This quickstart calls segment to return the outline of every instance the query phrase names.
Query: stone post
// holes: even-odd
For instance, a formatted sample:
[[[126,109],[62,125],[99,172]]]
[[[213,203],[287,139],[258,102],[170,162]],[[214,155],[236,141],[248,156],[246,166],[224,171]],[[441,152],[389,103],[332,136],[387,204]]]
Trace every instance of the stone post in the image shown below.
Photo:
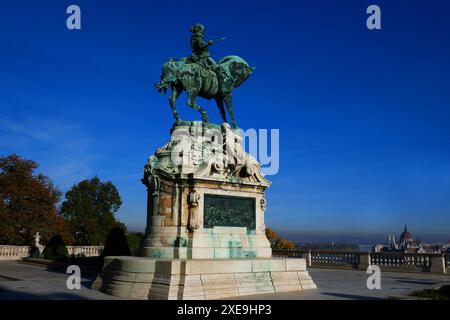
[[[306,263],[307,267],[311,267],[312,261],[311,256],[311,252],[309,249],[308,252],[302,254],[302,259],[303,257],[306,261]]]
[[[446,272],[445,263],[445,259],[444,255],[440,255],[442,256],[432,256],[430,261],[431,263],[430,272],[432,273],[441,274],[445,274]]]
[[[359,263],[357,267],[360,270],[367,270],[367,269],[371,264],[370,253],[368,252],[366,253],[361,253],[360,256]]]

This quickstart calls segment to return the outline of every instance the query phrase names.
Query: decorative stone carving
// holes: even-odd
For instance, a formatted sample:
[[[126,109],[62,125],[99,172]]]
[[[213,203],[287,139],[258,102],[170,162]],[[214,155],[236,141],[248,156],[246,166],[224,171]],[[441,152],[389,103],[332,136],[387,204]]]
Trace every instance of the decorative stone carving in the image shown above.
[[[159,203],[160,195],[159,190],[160,184],[158,176],[152,175],[150,179],[149,178],[150,181],[149,186],[151,194],[153,198],[153,206],[152,215],[154,216],[158,216],[159,214]]]
[[[159,196],[159,192],[160,186],[159,178],[155,175],[152,175],[150,179],[150,183],[149,186],[153,196]]]
[[[265,197],[262,197],[260,201],[261,208],[263,212],[265,212],[266,206],[266,201]]]
[[[246,153],[242,145],[243,140],[241,130],[231,129],[227,122],[220,125],[197,122],[184,122],[175,125],[171,130],[171,140],[163,147],[158,149],[153,156],[149,157],[144,169],[144,181],[149,181],[150,176],[162,174],[173,179],[178,175],[186,176],[191,175],[195,178],[203,178],[240,183],[252,183],[266,187],[271,183],[263,177],[260,171],[261,166],[254,157]]]
[[[265,232],[266,227],[265,224],[264,220],[265,220],[266,201],[266,200],[264,196],[263,196],[260,201],[261,213],[262,211],[261,215],[259,227],[259,229],[261,232]]]
[[[143,255],[150,257],[207,259],[213,258],[250,257],[266,258],[271,256],[270,244],[265,235],[264,214],[264,203],[260,202],[270,182],[263,177],[260,171],[261,166],[254,157],[245,152],[243,145],[243,135],[240,130],[232,129],[226,122],[222,125],[198,122],[179,122],[170,129],[170,141],[160,148],[149,158],[144,168],[144,176],[142,181],[147,187],[148,192],[147,223],[146,235],[143,246]]]
[[[189,228],[192,230],[198,229],[200,226],[198,209],[199,201],[201,197],[197,192],[196,190],[192,190],[189,194]]]
[[[41,237],[39,232],[36,232],[34,240],[35,241],[34,245],[39,248],[40,244],[40,237]]]

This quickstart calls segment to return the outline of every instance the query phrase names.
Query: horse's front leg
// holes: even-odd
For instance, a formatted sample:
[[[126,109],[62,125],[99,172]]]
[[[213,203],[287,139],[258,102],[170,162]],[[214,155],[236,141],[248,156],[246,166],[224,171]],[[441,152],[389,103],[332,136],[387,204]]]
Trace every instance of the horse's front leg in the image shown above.
[[[227,105],[228,112],[231,118],[233,127],[236,129],[238,128],[237,124],[234,117],[232,107],[232,98],[231,93],[229,94],[227,94],[224,99],[225,101],[226,107]]]
[[[222,97],[219,97],[215,99],[220,112],[222,118],[224,122],[227,122],[223,99]]]
[[[190,91],[188,91],[188,98],[187,105],[200,112],[202,116],[202,121],[204,122],[208,122],[208,120],[209,120],[206,112],[204,109],[197,105],[195,100],[197,96],[198,93]]]
[[[181,91],[177,90],[178,89],[174,86],[172,86],[171,90],[171,94],[169,98],[169,101],[173,114],[176,123],[179,123],[181,120],[179,116],[178,112],[176,109],[176,100],[179,96],[181,93]]]

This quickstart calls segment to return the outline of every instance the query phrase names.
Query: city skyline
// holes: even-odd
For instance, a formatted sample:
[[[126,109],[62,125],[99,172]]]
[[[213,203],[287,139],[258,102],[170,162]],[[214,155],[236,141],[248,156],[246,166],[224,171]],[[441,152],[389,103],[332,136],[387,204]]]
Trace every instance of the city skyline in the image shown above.
[[[404,224],[425,242],[450,241],[450,94],[448,87],[450,80],[450,46],[447,35],[450,23],[446,17],[450,4],[441,2],[413,4],[409,1],[378,1],[382,14],[382,30],[369,31],[365,26],[367,2],[347,1],[338,6],[322,1],[279,4],[266,1],[207,4],[219,15],[198,12],[188,4],[177,4],[178,10],[171,10],[172,4],[137,1],[132,4],[103,1],[76,1],[82,12],[82,30],[66,29],[66,4],[56,1],[30,2],[4,4],[6,15],[1,23],[0,34],[5,49],[0,52],[2,68],[0,99],[0,155],[15,153],[40,163],[38,171],[50,177],[63,192],[83,179],[98,175],[102,181],[110,180],[118,187],[124,203],[116,216],[132,230],[144,231],[146,215],[146,190],[140,181],[145,162],[162,141],[169,141],[169,130],[173,120],[166,96],[160,96],[153,87],[160,77],[160,67],[167,58],[180,52],[189,56],[189,26],[195,22],[204,23],[207,39],[228,38],[210,49],[213,59],[237,53],[257,68],[247,82],[235,91],[234,109],[238,124],[244,129],[280,129],[280,171],[275,175],[266,177],[273,183],[267,191],[266,225],[292,240],[305,241],[381,241],[391,233],[399,234]],[[178,104],[183,119],[200,120],[199,114],[185,106],[185,95]],[[212,122],[220,122],[219,113],[213,102],[199,101],[205,107]]]

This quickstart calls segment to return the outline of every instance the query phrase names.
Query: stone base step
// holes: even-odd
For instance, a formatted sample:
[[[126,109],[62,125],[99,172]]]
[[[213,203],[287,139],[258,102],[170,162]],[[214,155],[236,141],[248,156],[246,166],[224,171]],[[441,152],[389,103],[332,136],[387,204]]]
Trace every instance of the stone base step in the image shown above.
[[[191,299],[221,299],[239,296],[292,291],[298,291],[317,288],[306,269],[305,259],[287,258],[252,259],[194,260],[172,259],[158,259],[127,257],[106,257],[103,271],[92,287],[106,293],[123,298],[176,300]]]

